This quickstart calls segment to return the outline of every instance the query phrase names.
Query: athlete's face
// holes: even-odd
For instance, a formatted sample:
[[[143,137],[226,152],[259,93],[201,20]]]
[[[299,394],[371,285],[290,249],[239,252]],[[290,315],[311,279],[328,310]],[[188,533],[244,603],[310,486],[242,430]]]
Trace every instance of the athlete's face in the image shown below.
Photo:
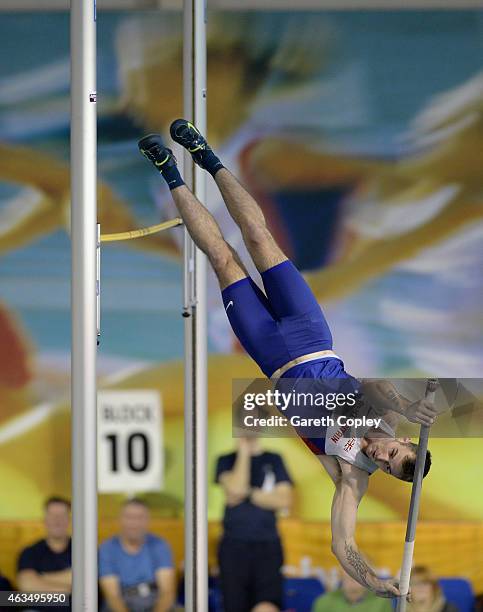
[[[401,478],[402,472],[402,466],[406,458],[410,458],[414,459],[414,452],[408,446],[409,438],[397,439],[371,439],[365,450],[365,454],[375,462],[381,470],[398,478]]]

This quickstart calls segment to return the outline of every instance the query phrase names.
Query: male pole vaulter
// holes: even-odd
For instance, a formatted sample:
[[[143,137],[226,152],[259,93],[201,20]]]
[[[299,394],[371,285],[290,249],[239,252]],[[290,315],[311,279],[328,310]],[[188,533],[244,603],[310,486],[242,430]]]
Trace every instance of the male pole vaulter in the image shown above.
[[[160,135],[148,135],[139,142],[140,151],[151,161],[167,182],[178,210],[192,239],[207,256],[218,278],[227,315],[234,332],[247,352],[268,378],[313,379],[351,378],[344,370],[344,364],[332,350],[332,336],[320,306],[302,276],[278,246],[267,227],[261,208],[224,166],[195,126],[180,118],[171,125],[171,137],[190,152],[195,162],[213,176],[230,214],[242,233],[244,241],[263,282],[264,292],[250,278],[238,255],[225,240],[214,218],[185,185],[171,150],[164,145]],[[369,475],[379,468],[400,480],[413,481],[417,446],[407,438],[400,439],[377,436],[377,432],[370,431],[348,444],[342,434],[328,431],[323,439],[303,439],[319,459],[336,485],[332,508],[332,549],[346,572],[363,585],[383,597],[398,597],[397,582],[380,579],[361,554],[355,540],[357,508],[367,488]],[[436,413],[433,406],[425,400],[411,404],[398,395],[390,383],[376,382],[365,386],[364,393],[372,403],[386,406],[384,423],[393,429],[402,414],[412,422],[431,426]],[[431,461],[429,451],[426,458],[425,476],[429,469]]]

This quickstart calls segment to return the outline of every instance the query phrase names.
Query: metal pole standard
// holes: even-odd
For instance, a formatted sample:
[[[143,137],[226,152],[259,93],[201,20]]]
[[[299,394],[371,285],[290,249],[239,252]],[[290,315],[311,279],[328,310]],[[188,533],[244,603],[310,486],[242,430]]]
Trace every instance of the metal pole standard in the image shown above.
[[[419,442],[412,488],[409,511],[403,557],[400,577],[399,588],[401,595],[398,599],[397,608],[397,612],[406,612],[407,596],[409,591],[409,587],[413,556],[417,523],[418,519],[424,469],[428,444],[430,430],[430,426],[421,426],[420,431]],[[430,379],[427,384],[426,393],[426,397],[429,401],[434,402],[437,383],[434,379]]]
[[[97,229],[96,180],[96,32],[94,0],[71,0],[71,19],[70,26],[71,48],[71,231],[72,278],[71,285],[72,333],[71,365],[72,383],[72,488],[73,510],[73,543],[72,558],[73,580],[72,609],[78,612],[97,612],[97,475],[96,365],[97,323],[96,303]]]
[[[185,609],[189,612],[208,612],[207,495],[207,364],[206,281],[206,257],[194,244],[185,229],[184,242],[184,302],[185,332]],[[206,11],[205,0],[184,0],[184,50],[183,59],[184,81],[184,116],[198,127],[202,133],[206,133]],[[203,204],[206,200],[205,172],[194,164],[189,154],[185,153],[184,164],[185,181]]]

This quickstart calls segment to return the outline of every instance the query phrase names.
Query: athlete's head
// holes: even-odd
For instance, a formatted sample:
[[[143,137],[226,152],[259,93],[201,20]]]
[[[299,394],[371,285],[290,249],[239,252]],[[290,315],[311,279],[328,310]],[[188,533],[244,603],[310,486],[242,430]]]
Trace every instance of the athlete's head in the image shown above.
[[[412,482],[414,477],[417,450],[418,446],[411,442],[409,438],[400,438],[396,439],[386,438],[378,438],[370,440],[364,452],[369,457],[377,464],[380,469],[387,473],[392,475],[401,480]],[[427,451],[423,477],[425,477],[429,471],[431,464],[431,453]]]

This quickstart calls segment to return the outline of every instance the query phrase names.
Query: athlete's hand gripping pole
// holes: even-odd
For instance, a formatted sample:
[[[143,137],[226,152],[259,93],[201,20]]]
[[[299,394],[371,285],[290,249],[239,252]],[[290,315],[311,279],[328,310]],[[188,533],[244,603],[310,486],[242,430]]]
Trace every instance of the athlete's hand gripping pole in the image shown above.
[[[422,425],[420,429],[419,443],[418,447],[409,511],[404,550],[399,585],[399,590],[401,595],[398,599],[397,608],[397,612],[406,612],[406,607],[414,549],[416,528],[418,518],[423,476],[429,436],[430,426],[426,426]],[[434,403],[435,394],[438,384],[437,379],[428,379],[426,390],[426,399]]]

